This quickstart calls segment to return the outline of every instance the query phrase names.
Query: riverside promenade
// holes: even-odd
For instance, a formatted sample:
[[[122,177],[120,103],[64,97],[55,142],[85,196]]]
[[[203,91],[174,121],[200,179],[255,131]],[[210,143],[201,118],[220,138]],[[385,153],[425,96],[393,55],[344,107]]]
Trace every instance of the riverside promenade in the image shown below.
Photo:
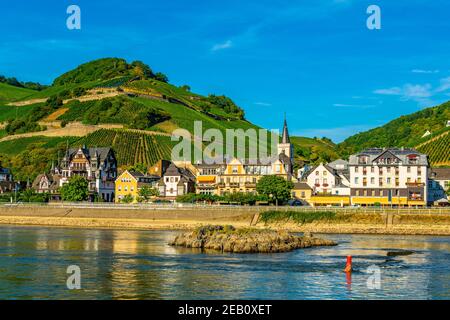
[[[55,226],[90,228],[104,228],[156,230],[184,230],[207,224],[230,224],[236,227],[246,227],[267,228],[297,232],[342,233],[397,234],[450,235],[450,208],[387,208],[319,207],[257,206],[177,204],[144,204],[74,203],[52,203],[48,204],[0,204],[0,224]],[[321,219],[306,223],[300,223],[291,219],[280,219],[276,221],[265,221],[261,218],[266,211],[295,212],[314,215],[324,211],[336,213],[333,220]]]

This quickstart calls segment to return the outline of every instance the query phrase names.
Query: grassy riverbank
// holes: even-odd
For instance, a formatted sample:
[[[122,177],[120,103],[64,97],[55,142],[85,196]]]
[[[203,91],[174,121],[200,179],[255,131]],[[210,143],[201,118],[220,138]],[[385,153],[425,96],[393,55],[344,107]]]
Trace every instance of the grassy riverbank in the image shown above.
[[[208,224],[228,224],[239,228],[243,228],[251,226],[255,228],[266,228],[296,232],[333,233],[428,235],[450,235],[450,212],[443,211],[434,213],[417,213],[413,210],[406,212],[398,213],[394,211],[366,212],[355,211],[323,210],[310,211],[300,210],[269,210],[265,209],[260,212],[256,209],[241,207],[231,208],[209,207],[189,208],[177,207],[155,208],[136,208],[116,207],[112,208],[54,207],[0,207],[0,224],[52,226],[87,228],[104,228],[127,229],[156,230],[189,230]]]

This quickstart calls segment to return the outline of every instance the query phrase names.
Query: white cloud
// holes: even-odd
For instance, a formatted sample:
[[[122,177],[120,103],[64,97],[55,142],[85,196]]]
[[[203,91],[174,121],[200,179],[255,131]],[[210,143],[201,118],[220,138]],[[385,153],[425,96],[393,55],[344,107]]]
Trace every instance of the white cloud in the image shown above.
[[[233,46],[233,44],[231,40],[228,40],[223,43],[215,44],[211,49],[211,51],[217,51],[225,49],[227,49]]]
[[[430,74],[435,74],[441,72],[438,70],[430,70],[418,69],[414,69],[410,71],[413,73]]]
[[[256,102],[253,104],[257,105],[262,106],[272,106],[272,104],[264,102]]]
[[[401,95],[402,93],[402,89],[398,87],[391,87],[393,88],[383,89],[379,89],[374,91],[375,94],[388,95]]]
[[[436,92],[442,92],[447,90],[450,89],[450,77],[448,77],[440,80],[440,85],[436,90]]]
[[[336,103],[332,105],[335,107],[340,107],[355,108],[364,109],[376,107],[373,105],[366,105],[350,104],[346,104]]]
[[[406,84],[402,87],[393,87],[385,89],[379,89],[374,91],[375,94],[386,95],[395,95],[400,96],[401,101],[415,101],[421,106],[425,106],[433,104],[432,100],[430,98],[433,96],[432,87],[430,84],[426,84],[422,85],[418,84]]]

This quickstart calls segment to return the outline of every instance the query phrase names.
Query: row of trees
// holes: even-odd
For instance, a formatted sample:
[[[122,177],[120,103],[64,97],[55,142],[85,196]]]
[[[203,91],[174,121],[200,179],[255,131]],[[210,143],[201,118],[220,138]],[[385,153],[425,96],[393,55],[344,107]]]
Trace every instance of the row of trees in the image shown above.
[[[178,202],[188,203],[203,202],[211,203],[218,202],[228,202],[253,205],[258,201],[266,201],[278,204],[286,201],[291,198],[291,191],[293,187],[293,183],[277,176],[264,176],[258,182],[256,188],[258,194],[242,193],[231,193],[223,196],[204,194],[195,194],[191,193],[177,197]],[[60,192],[62,200],[72,202],[85,201],[89,199],[89,191],[88,187],[89,183],[84,176],[72,176],[69,181],[60,188]],[[139,191],[136,199],[130,194],[127,195],[120,201],[124,203],[131,203],[135,200],[139,202],[147,202],[159,196],[159,191],[149,186],[143,186]],[[43,202],[48,201],[49,196],[45,194],[37,194],[31,189],[27,189],[21,193],[19,199],[25,202]]]
[[[18,80],[14,77],[9,77],[9,78],[2,75],[0,75],[0,83],[4,83],[17,87],[30,89],[40,91],[46,88],[48,87],[39,83],[33,82],[22,82]]]

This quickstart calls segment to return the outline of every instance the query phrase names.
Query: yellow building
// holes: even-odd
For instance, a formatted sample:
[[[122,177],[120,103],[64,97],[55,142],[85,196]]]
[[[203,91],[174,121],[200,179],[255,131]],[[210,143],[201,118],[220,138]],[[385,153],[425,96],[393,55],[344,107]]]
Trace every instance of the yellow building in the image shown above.
[[[303,182],[296,182],[298,183],[294,183],[294,187],[292,190],[292,197],[299,200],[303,200],[307,202],[309,202],[310,199],[312,195],[312,189],[307,183]]]
[[[218,174],[217,178],[217,193],[221,195],[240,192],[245,193],[256,193],[256,185],[260,178],[266,175],[275,175],[280,176],[286,179],[291,179],[291,162],[289,158],[283,154],[280,154],[279,158],[268,164],[257,161],[253,163],[250,161],[246,163],[235,158],[230,161],[225,167],[223,171]]]
[[[161,177],[145,175],[139,172],[135,172],[126,170],[115,179],[115,202],[121,202],[124,197],[128,195],[133,196],[133,203],[137,202],[139,191],[142,187],[147,186],[153,188]]]

